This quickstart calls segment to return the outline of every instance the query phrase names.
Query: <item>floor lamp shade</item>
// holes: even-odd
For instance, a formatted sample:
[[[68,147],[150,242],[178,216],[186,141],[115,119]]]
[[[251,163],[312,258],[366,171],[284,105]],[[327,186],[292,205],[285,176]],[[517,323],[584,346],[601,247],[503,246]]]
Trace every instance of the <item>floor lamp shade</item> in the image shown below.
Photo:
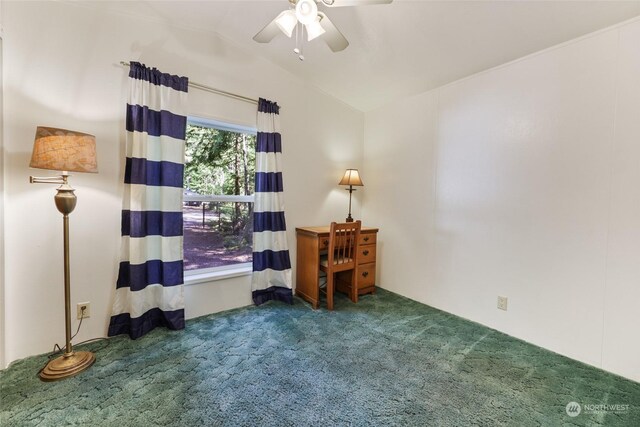
[[[349,187],[346,191],[349,191],[349,210],[347,218],[344,220],[347,222],[353,222],[353,219],[351,215],[351,199],[353,191],[357,191],[352,187],[357,186],[362,186],[364,185],[360,177],[357,169],[347,169],[344,175],[338,185],[348,185]]]
[[[74,351],[71,342],[70,268],[69,253],[69,214],[75,209],[77,198],[73,188],[68,184],[69,172],[82,172],[97,173],[96,143],[94,135],[62,129],[46,127],[37,127],[30,167],[62,171],[61,175],[56,177],[30,177],[30,183],[50,183],[61,184],[54,199],[57,208],[63,215],[63,250],[65,321],[66,344],[63,355],[49,361],[39,373],[40,379],[44,381],[55,381],[73,376],[89,368],[96,361],[93,352],[83,351]]]
[[[96,141],[93,135],[62,129],[47,127],[37,127],[30,167],[43,169],[80,172],[97,173]]]

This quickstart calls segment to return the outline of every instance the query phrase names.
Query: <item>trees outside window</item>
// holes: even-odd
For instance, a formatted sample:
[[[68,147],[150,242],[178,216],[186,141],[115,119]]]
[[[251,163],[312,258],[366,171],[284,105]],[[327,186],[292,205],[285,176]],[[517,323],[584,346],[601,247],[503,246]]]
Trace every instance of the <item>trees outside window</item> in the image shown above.
[[[194,270],[215,269],[236,264],[248,263],[252,261],[252,231],[256,130],[218,122],[199,119],[190,119],[187,126],[185,156],[184,187],[184,254],[185,270],[190,271]]]

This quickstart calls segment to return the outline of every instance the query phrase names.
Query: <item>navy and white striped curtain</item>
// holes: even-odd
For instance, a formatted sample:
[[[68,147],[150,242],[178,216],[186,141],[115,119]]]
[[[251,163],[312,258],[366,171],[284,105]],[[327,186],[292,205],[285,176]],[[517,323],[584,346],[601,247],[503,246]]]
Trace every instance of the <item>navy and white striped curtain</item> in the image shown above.
[[[281,154],[282,150],[279,117],[279,107],[276,103],[260,98],[258,103],[257,124],[255,190],[254,213],[252,296],[255,305],[259,305],[270,300],[278,300],[293,304],[291,265],[287,242],[283,194],[283,183],[281,167]]]
[[[159,326],[175,329],[184,329],[183,266],[183,225],[182,210],[184,155],[186,124],[186,103],[189,79],[162,73],[155,68],[151,69],[132,61],[129,76],[129,97],[126,114],[126,164],[124,181],[125,185],[122,215],[122,236],[121,259],[116,287],[116,293],[108,335],[128,334],[133,340]]]

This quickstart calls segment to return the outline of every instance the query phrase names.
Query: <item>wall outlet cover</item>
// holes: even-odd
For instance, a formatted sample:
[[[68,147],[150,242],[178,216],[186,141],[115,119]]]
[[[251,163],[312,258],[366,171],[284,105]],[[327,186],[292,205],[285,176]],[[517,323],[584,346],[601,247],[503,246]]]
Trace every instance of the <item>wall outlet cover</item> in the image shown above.
[[[86,320],[86,318],[90,317],[90,302],[85,302],[81,303],[77,303],[77,318],[78,320],[82,318],[83,316]],[[82,308],[85,307],[84,313],[84,317]]]

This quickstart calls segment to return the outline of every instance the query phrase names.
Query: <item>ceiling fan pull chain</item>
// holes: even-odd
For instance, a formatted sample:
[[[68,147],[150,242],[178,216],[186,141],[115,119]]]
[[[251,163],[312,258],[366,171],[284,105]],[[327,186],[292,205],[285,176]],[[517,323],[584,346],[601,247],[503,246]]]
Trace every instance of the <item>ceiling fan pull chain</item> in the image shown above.
[[[296,26],[295,32],[296,34],[295,42],[295,46],[293,50],[296,55],[299,55],[300,53],[299,42],[300,39],[299,34],[301,25],[298,23]]]
[[[304,57],[303,49],[304,43],[304,30],[305,30],[303,25],[298,25],[301,27],[300,42],[300,52],[298,57],[300,61],[304,61],[305,58]]]

